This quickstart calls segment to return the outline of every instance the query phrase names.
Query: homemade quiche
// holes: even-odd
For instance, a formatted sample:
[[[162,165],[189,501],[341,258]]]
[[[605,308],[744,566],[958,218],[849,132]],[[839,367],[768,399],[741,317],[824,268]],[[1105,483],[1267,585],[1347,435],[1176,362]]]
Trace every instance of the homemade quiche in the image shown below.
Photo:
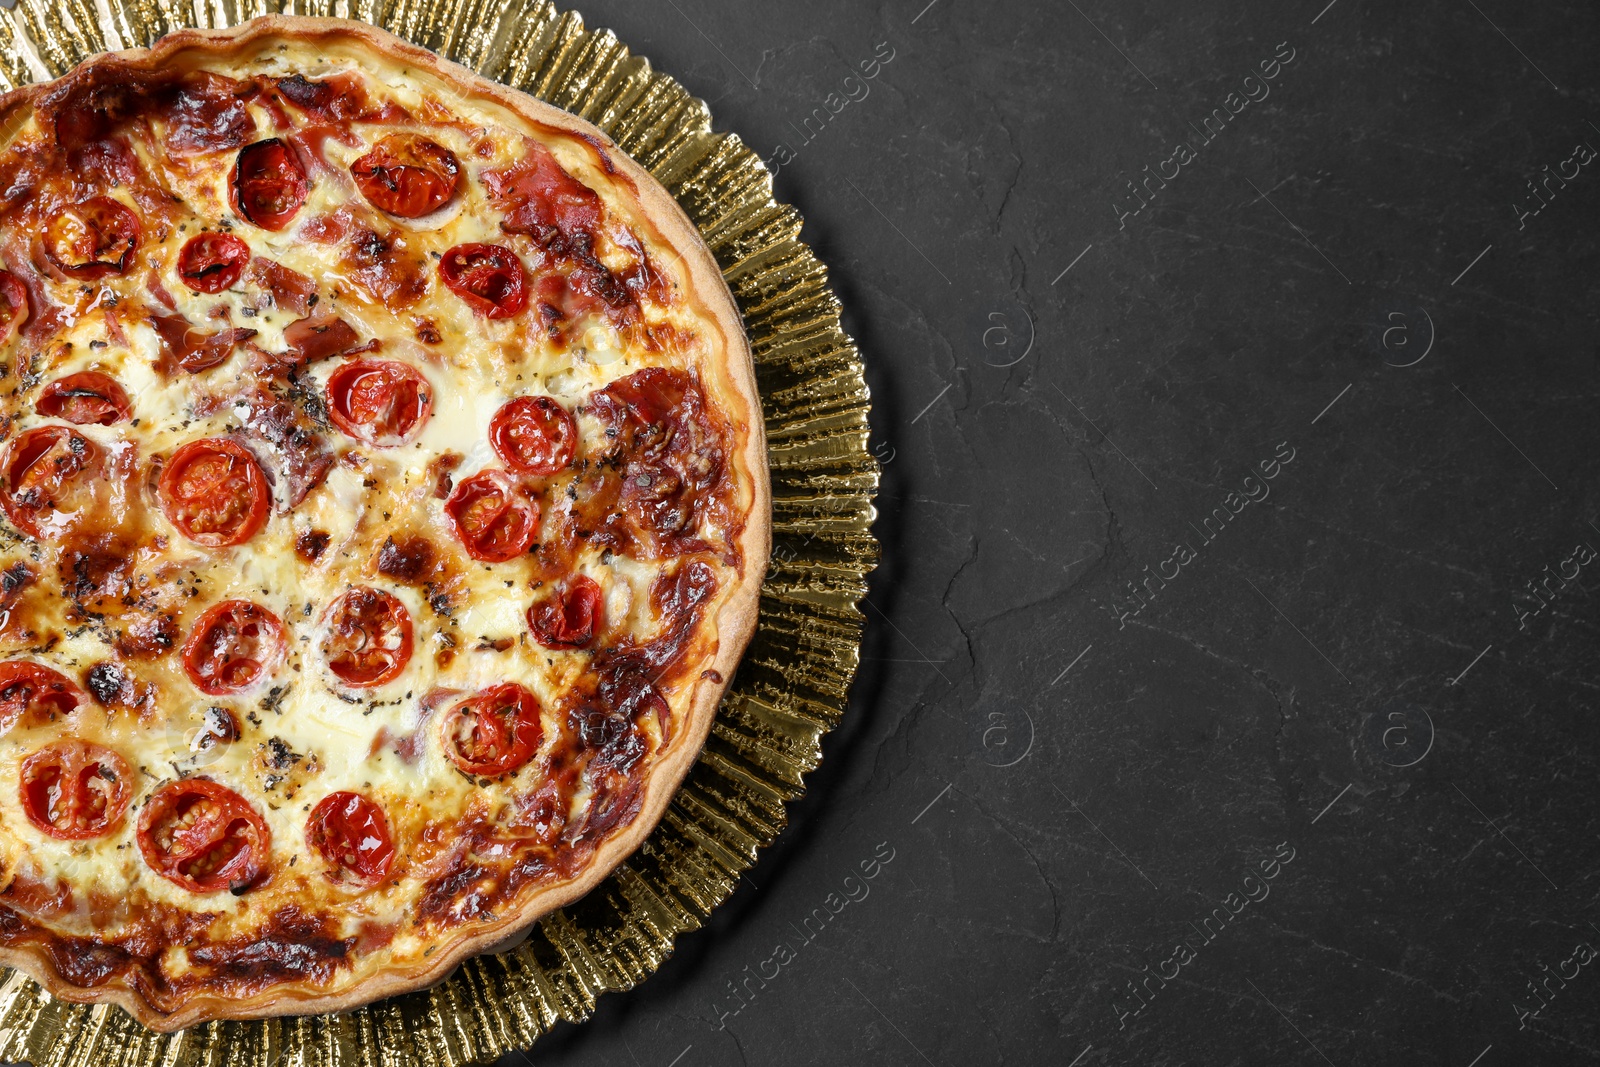
[[[0,97],[0,963],[21,967],[65,1000],[118,1003],[159,1031],[213,1019],[332,1011],[425,985],[591,888],[644,839],[697,754],[751,631],[771,535],[765,445],[749,350],[734,303],[708,250],[667,193],[592,126],[360,23],[274,16],[223,32],[184,31]]]

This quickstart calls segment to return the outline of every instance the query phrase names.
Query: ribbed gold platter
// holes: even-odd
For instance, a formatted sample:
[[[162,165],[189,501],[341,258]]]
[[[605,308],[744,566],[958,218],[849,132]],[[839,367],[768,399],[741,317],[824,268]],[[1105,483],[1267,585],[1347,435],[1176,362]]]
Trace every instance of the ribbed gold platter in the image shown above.
[[[878,557],[871,527],[879,470],[867,449],[869,395],[858,350],[840,327],[839,305],[823,266],[799,239],[802,219],[792,207],[775,203],[767,168],[735,135],[713,133],[707,106],[604,31],[586,30],[580,17],[540,0],[21,0],[12,11],[0,10],[0,89],[58,76],[94,53],[144,45],[182,27],[224,27],[270,13],[353,18],[371,23],[592,121],[663,182],[705,237],[739,303],[754,350],[773,480],[774,561],[765,581],[757,634],[718,713],[708,745],[657,829],[637,853],[585,899],[544,919],[519,948],[470,961],[434,989],[337,1015],[209,1024],[168,1036],[146,1031],[118,1008],[66,1005],[17,972],[0,972],[0,1059],[53,1067],[460,1067],[530,1046],[559,1020],[581,1022],[604,992],[629,989],[659,968],[680,934],[699,928],[786,823],[785,804],[804,793],[804,775],[819,763],[821,737],[838,723],[858,663],[865,578]]]

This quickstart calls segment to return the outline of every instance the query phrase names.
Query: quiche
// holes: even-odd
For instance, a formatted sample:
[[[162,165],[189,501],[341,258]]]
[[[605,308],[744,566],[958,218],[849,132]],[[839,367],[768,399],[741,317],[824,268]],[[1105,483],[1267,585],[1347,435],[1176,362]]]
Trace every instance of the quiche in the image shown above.
[[[118,1004],[156,1031],[214,1020],[335,1011],[430,984],[592,888],[646,837],[694,760],[752,630],[770,542],[770,499],[759,401],[742,321],[710,253],[667,192],[593,126],[367,26],[334,19],[266,17],[225,32],[176,32],[147,49],[97,56],[61,78],[0,97],[0,959],[72,1002]]]

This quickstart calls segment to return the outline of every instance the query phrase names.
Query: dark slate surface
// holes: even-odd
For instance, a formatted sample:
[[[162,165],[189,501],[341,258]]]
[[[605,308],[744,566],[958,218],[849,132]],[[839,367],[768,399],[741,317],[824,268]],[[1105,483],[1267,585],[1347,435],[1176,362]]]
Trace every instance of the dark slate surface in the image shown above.
[[[717,120],[780,165],[779,194],[803,210],[867,359],[885,478],[866,658],[849,713],[789,830],[725,907],[651,980],[539,1044],[530,1058],[542,1066],[889,1065],[1574,1064],[1600,1061],[1600,798],[1593,787],[1600,666],[1597,297],[1600,117],[1595,79],[1600,7],[1578,2],[1316,0],[812,3],[589,2],[583,10],[709,100]]]

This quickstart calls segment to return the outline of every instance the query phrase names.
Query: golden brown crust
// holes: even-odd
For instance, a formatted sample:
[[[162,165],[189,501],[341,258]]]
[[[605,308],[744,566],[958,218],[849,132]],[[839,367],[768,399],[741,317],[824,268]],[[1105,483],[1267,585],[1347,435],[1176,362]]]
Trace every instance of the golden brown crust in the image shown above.
[[[734,417],[731,429],[738,442],[736,467],[751,496],[739,540],[741,571],[736,589],[723,602],[714,621],[700,624],[715,639],[715,656],[687,674],[694,680],[686,723],[649,768],[638,816],[598,846],[577,878],[530,892],[520,905],[495,921],[450,931],[425,968],[400,965],[371,975],[337,995],[285,982],[243,999],[196,994],[175,1012],[162,1013],[134,991],[120,986],[86,988],[61,980],[38,947],[0,947],[0,963],[19,968],[42,982],[51,995],[77,1004],[116,1003],[152,1030],[171,1032],[210,1020],[334,1012],[425,987],[443,980],[464,960],[512,940],[542,916],[585,895],[641,844],[658,822],[705,743],[719,702],[756,627],[760,589],[770,550],[770,494],[763,423],[750,350],[736,306],[711,253],[673,198],[643,169],[590,124],[373,27],[349,20],[269,15],[228,30],[179,30],[151,46],[87,59],[78,71],[117,59],[155,70],[182,63],[190,56],[224,64],[258,47],[263,40],[355,43],[379,58],[429,72],[471,101],[499,106],[528,123],[579,137],[622,178],[612,190],[631,199],[638,210],[631,221],[647,220],[682,260],[689,280],[688,302],[712,314],[720,330],[723,359],[710,361],[719,379],[706,384],[720,409]],[[0,115],[7,119],[27,108],[54,83],[36,83],[0,96]]]

